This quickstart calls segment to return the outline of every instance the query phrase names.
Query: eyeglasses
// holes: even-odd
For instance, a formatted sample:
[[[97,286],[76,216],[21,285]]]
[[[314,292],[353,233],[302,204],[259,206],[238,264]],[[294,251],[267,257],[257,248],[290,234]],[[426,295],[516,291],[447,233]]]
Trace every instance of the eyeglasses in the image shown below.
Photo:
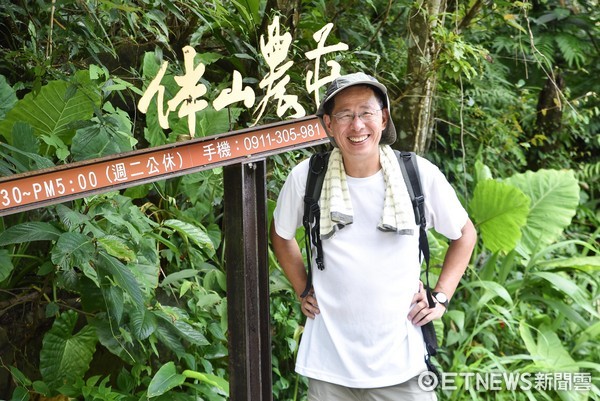
[[[377,113],[382,109],[369,109],[359,113],[342,112],[332,115],[340,125],[345,125],[349,124],[354,121],[356,115],[363,122],[367,122],[374,121],[377,117]]]

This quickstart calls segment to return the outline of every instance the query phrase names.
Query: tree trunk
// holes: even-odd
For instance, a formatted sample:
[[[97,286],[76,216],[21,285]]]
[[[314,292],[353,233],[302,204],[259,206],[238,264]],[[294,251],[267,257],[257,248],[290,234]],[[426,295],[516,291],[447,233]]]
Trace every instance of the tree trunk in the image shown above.
[[[547,157],[555,152],[560,142],[560,137],[562,129],[563,107],[561,98],[561,94],[566,87],[566,83],[558,67],[552,75],[547,77],[546,82],[539,95],[537,107],[537,115],[534,130],[531,134],[530,140],[535,147],[531,151],[527,153],[528,167],[534,171],[543,168],[550,168],[547,164]]]
[[[446,8],[446,0],[420,0],[415,2],[409,16],[408,27],[409,31],[407,72],[408,84],[404,92],[393,103],[397,104],[394,121],[395,120],[399,138],[398,146],[405,150],[412,150],[420,154],[424,153],[429,145],[433,130],[434,99],[436,88],[436,76],[434,64],[439,48],[432,36],[434,28],[439,24],[443,24],[443,14]]]

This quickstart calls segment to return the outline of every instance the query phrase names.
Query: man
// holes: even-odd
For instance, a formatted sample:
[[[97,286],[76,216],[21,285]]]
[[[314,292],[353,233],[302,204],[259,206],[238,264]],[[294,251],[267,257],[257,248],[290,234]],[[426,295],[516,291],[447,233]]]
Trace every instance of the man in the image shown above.
[[[309,401],[388,400],[435,400],[435,393],[421,390],[417,382],[418,375],[427,369],[424,360],[425,350],[421,326],[443,315],[468,264],[476,239],[475,229],[448,182],[435,165],[420,157],[418,163],[428,225],[451,240],[435,290],[438,301],[434,308],[429,308],[419,279],[420,271],[418,239],[419,233],[407,189],[395,155],[389,145],[396,141],[396,131],[390,116],[390,106],[386,88],[374,78],[361,72],[339,77],[331,83],[317,112],[334,147],[330,157],[319,202],[321,210],[321,235],[325,269],[313,269],[313,288],[301,301],[301,310],[308,318],[296,360],[296,372],[309,377]],[[282,188],[274,214],[271,235],[273,249],[286,275],[298,296],[304,292],[307,276],[295,233],[302,223],[303,203],[308,167],[307,159],[294,168]]]

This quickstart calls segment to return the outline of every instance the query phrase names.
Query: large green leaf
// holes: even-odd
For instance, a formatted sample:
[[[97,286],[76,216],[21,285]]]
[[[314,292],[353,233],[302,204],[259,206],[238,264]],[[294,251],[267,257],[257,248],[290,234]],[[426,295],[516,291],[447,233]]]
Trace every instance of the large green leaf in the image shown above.
[[[566,295],[570,297],[575,301],[577,305],[589,312],[593,316],[599,318],[600,316],[587,294],[585,290],[580,287],[576,282],[572,280],[565,274],[550,272],[534,272],[533,274],[548,281],[548,282]]]
[[[183,269],[185,270],[178,271],[170,274],[162,280],[160,286],[162,287],[166,287],[172,284],[177,282],[182,281],[188,278],[197,277],[200,273],[200,271],[195,269]]]
[[[510,305],[514,304],[513,303],[512,297],[505,287],[495,282],[491,281],[477,280],[464,285],[468,288],[476,288],[480,287],[483,291],[478,299],[477,306],[480,307],[484,305],[489,303],[493,299],[499,297],[506,301]]]
[[[79,121],[91,119],[95,108],[100,103],[100,95],[91,90],[88,71],[82,71],[76,74],[74,82],[58,81],[51,81],[41,89],[37,95],[29,93],[8,112],[5,120],[0,123],[0,135],[4,135],[10,144],[12,139],[10,134],[15,123],[20,121],[29,123],[33,128],[36,136],[59,139],[68,145],[75,132],[72,124]]]
[[[570,223],[572,218],[575,214],[579,201],[580,188],[572,170],[540,170],[536,173],[529,171],[523,174],[517,174],[506,180],[506,182],[519,188],[531,199],[530,209],[520,245],[525,252],[530,255],[536,251],[543,248],[559,239],[564,230]]]
[[[2,75],[0,75],[0,121],[4,118],[7,112],[15,105],[17,101],[17,97],[15,92],[13,88],[7,83],[6,78]]]
[[[219,248],[223,235],[220,226],[216,224],[212,223],[206,227],[207,233],[207,234],[211,240],[215,248]]]
[[[9,401],[29,401],[30,399],[30,394],[28,389],[27,388],[18,386],[14,389],[11,400]]]
[[[87,263],[94,258],[95,248],[90,237],[76,232],[66,232],[61,235],[51,253],[51,259],[54,264],[66,268],[79,266]]]
[[[136,263],[130,264],[133,273],[136,278],[145,294],[152,296],[155,290],[158,286],[159,281],[160,267],[159,263],[151,263],[147,261],[143,260]],[[138,257],[138,261],[139,260],[144,258]]]
[[[157,321],[156,317],[152,312],[145,309],[134,309],[130,311],[131,315],[131,320],[133,328],[133,333],[137,340],[143,340],[149,337],[157,328]]]
[[[168,323],[168,326],[174,330],[179,335],[186,340],[193,344],[202,346],[209,345],[209,343],[203,334],[186,321],[188,317],[184,310],[174,307],[163,306],[161,306],[162,310],[157,310],[154,312],[156,316],[161,318],[164,322]]]
[[[258,27],[260,20],[259,12],[260,6],[260,1],[256,0],[249,0],[239,1],[233,0],[232,2],[235,6],[240,15],[243,17],[248,27]]]
[[[167,324],[164,320],[161,319],[157,321],[157,328],[154,334],[158,340],[172,351],[173,351],[176,356],[180,357],[186,353],[186,347],[182,344],[181,339],[174,331],[171,326]]]
[[[60,315],[55,321],[52,327],[44,337],[40,354],[40,372],[45,382],[53,389],[57,389],[63,385],[73,383],[79,379],[83,379],[84,375],[87,371],[95,350],[97,339],[94,328],[88,325],[84,326],[77,334],[72,334],[78,319],[77,313],[73,311],[67,311]]]
[[[190,370],[186,370],[181,373],[185,376],[206,384],[210,386],[219,393],[229,398],[229,382],[225,379],[221,377],[211,374],[204,373]]]
[[[186,377],[176,372],[176,368],[173,362],[168,362],[161,367],[152,379],[148,387],[147,396],[151,398],[159,396],[176,387],[181,385],[186,381]]]
[[[180,233],[183,237],[188,239],[195,243],[210,256],[214,255],[215,251],[213,243],[209,236],[203,228],[180,220],[172,219],[164,221],[164,225]]]
[[[22,372],[17,368],[13,366],[10,366],[10,372],[13,377],[14,382],[17,384],[25,386],[31,386],[32,384],[31,380]]]
[[[514,186],[492,180],[485,180],[478,183],[475,189],[473,198],[469,205],[470,213],[477,225],[485,246],[493,252],[501,251],[508,252],[515,248],[521,236],[521,229],[525,223],[529,209],[529,198],[519,189]]]
[[[106,319],[91,319],[90,323],[94,326],[100,343],[112,353],[128,363],[142,363],[146,360],[138,346],[137,342],[133,343],[124,328],[116,326]]]
[[[117,324],[121,324],[121,320],[125,311],[124,300],[124,292],[121,288],[114,286],[102,286],[102,298],[104,298],[103,302],[105,302],[106,308],[111,317]],[[130,308],[129,312],[133,313],[137,309],[132,309]]]
[[[560,268],[578,270],[584,271],[589,273],[600,272],[600,256],[577,256],[579,257],[565,258],[559,258],[540,262],[537,266],[547,269],[553,269]]]
[[[59,204],[55,206],[55,208],[60,220],[66,227],[71,228],[77,227],[84,224],[92,218],[89,215],[83,214],[66,206],[63,204]]]
[[[0,283],[10,276],[14,268],[14,266],[12,263],[11,257],[7,250],[0,249]]]
[[[427,238],[429,246],[430,252],[430,265],[433,266],[439,265],[439,266],[443,265],[444,260],[447,250],[448,246],[448,242],[446,238],[441,235],[433,230],[429,230],[427,233]]]
[[[52,241],[57,240],[62,233],[60,230],[49,223],[41,222],[27,222],[10,227],[0,234],[0,246],[4,246],[12,244],[23,243],[35,241]]]
[[[98,238],[98,243],[108,254],[126,262],[130,262],[136,260],[136,254],[127,244],[123,239],[117,236],[111,235],[108,235]]]
[[[127,116],[124,112],[115,110],[111,107],[108,107],[109,114],[100,119],[96,118],[93,119],[94,124],[90,126],[77,130],[73,140],[71,151],[74,159],[78,161],[83,160],[102,157],[108,155],[130,151],[132,150],[137,141],[132,135],[132,125]]]
[[[210,107],[206,107],[198,116],[196,123],[196,137],[202,137],[231,131],[237,121],[243,110],[239,108],[230,107],[217,111]],[[178,128],[184,120],[180,120],[177,124],[174,125],[174,130]]]
[[[98,268],[108,274],[113,281],[129,295],[134,305],[134,307],[141,310],[145,308],[143,295],[140,284],[136,279],[134,275],[127,266],[126,266],[117,259],[100,251],[98,257]]]
[[[95,125],[83,128],[78,130],[73,138],[73,142],[71,150],[74,160],[78,161],[101,157],[131,150],[131,146],[126,147],[123,145],[129,145],[129,141],[123,141],[124,137],[115,133],[107,126],[97,121]]]
[[[544,325],[540,326],[537,332],[537,336],[534,336],[530,328],[526,323],[522,321],[519,327],[521,337],[529,353],[533,358],[535,366],[542,371],[567,372],[577,371],[578,367],[576,363],[565,348],[557,335],[551,328]]]
[[[38,138],[35,137],[33,130],[30,124],[23,122],[14,123],[12,135],[14,148],[9,145],[5,144],[7,148],[12,150],[12,155],[21,167],[16,169],[16,172],[19,173],[33,170],[53,167],[54,163],[49,159],[39,154],[39,143]]]

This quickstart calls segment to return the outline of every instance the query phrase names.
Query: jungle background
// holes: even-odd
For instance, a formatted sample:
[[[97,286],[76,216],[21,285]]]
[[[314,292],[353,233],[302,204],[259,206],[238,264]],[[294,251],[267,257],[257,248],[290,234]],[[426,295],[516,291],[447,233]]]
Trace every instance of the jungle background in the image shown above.
[[[443,347],[435,362],[446,372],[518,372],[531,374],[531,388],[497,391],[465,387],[459,381],[455,390],[438,391],[443,400],[591,400],[600,398],[599,244],[600,12],[597,1],[557,0],[517,1],[463,0],[329,1],[73,0],[1,1],[0,6],[0,175],[5,176],[121,152],[172,143],[187,132],[187,122],[170,114],[170,129],[160,129],[155,106],[143,115],[135,105],[163,61],[170,61],[164,82],[167,100],[178,91],[174,78],[184,70],[181,48],[192,45],[207,68],[203,78],[209,101],[231,83],[233,70],[239,70],[260,97],[258,82],[269,71],[260,54],[260,40],[276,17],[294,40],[288,58],[294,62],[286,92],[295,94],[309,114],[315,109],[314,99],[305,92],[303,77],[311,67],[303,54],[315,48],[312,34],[328,23],[335,24],[326,44],[346,43],[350,50],[328,54],[346,72],[362,70],[375,76],[389,87],[394,121],[401,135],[396,147],[416,151],[436,163],[449,178],[478,228],[479,242],[450,310],[436,326]],[[16,214],[0,217],[0,400],[224,400],[228,398],[227,300],[222,233],[223,170],[211,170]],[[305,400],[307,382],[292,371],[303,322],[296,298],[271,254],[270,277],[274,400]],[[246,128],[253,122],[252,110],[230,107],[219,112],[209,107],[197,113],[197,137]],[[309,154],[310,149],[273,156],[268,161],[269,211],[289,169]],[[433,274],[437,274],[447,244],[432,232]],[[281,120],[270,103],[260,124]]]

